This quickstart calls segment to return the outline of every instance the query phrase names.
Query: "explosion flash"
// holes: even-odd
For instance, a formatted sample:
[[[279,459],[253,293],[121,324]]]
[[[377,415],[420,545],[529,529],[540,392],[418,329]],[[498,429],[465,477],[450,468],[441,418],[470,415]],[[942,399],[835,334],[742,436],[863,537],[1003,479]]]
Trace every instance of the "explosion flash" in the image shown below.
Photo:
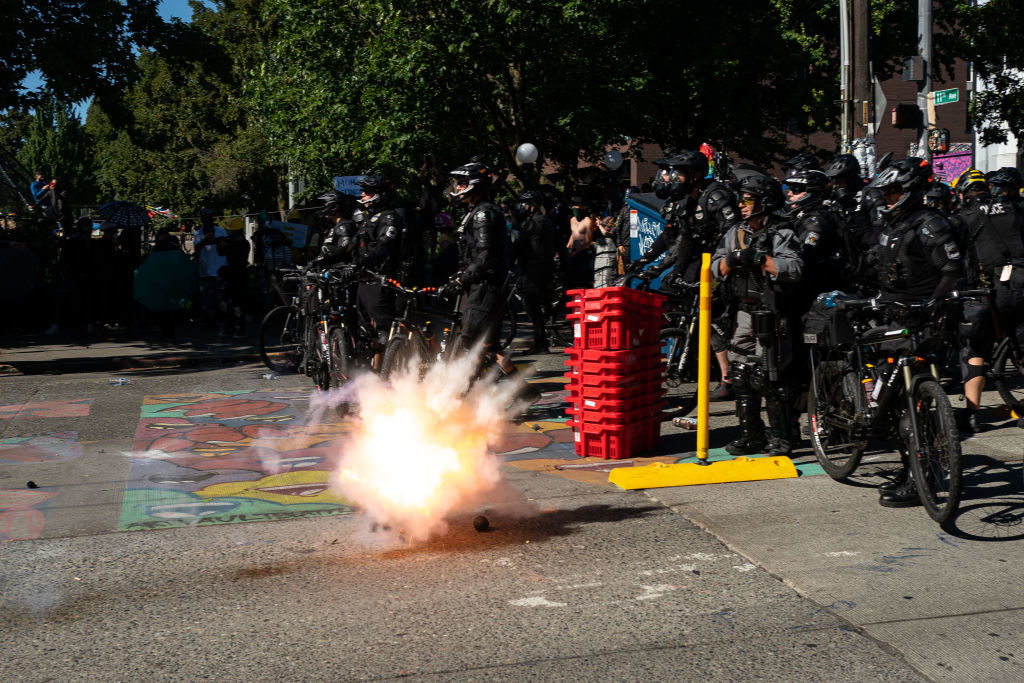
[[[434,364],[420,380],[418,366],[413,364],[386,382],[371,373],[356,378],[346,388],[320,396],[313,408],[348,403],[357,404],[360,416],[351,435],[341,444],[342,452],[332,482],[338,493],[361,507],[372,521],[399,529],[409,542],[422,541],[447,529],[446,517],[485,503],[500,502],[507,506],[521,506],[521,496],[504,481],[500,461],[488,448],[487,443],[508,428],[510,415],[519,407],[517,397],[523,385],[521,381],[495,382],[493,376],[475,380],[475,353],[471,353],[452,362]]]

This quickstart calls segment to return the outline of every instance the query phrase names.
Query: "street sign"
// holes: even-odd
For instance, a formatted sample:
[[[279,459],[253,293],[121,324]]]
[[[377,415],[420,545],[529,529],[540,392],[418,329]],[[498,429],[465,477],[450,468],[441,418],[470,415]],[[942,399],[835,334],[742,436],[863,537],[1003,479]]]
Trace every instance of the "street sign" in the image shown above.
[[[936,106],[951,103],[959,102],[959,88],[953,88],[945,90],[935,91],[934,96],[934,102]]]

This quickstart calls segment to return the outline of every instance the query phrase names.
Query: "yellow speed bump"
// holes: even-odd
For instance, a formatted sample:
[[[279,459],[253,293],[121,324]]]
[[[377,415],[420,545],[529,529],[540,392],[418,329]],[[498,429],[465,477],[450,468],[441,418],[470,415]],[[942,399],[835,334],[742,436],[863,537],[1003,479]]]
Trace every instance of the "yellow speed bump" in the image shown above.
[[[754,458],[741,456],[734,459],[717,461],[709,465],[690,463],[673,464],[657,463],[640,467],[626,467],[614,469],[609,473],[609,482],[628,490],[637,489],[789,478],[794,478],[799,475],[791,459],[783,456]]]

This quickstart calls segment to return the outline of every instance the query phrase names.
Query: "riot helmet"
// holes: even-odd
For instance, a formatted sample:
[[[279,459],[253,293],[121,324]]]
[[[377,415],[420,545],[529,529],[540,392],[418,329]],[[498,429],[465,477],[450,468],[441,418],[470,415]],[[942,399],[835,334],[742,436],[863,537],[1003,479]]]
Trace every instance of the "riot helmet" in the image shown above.
[[[356,184],[363,190],[359,202],[370,213],[378,212],[386,202],[388,195],[394,191],[394,184],[375,168],[371,168],[366,173]]]
[[[783,202],[781,186],[778,181],[768,175],[752,174],[742,178],[739,182],[740,207],[744,220],[748,221],[753,218],[767,214],[780,208]]]
[[[861,174],[861,167],[856,157],[851,154],[841,154],[832,159],[825,169],[824,173],[837,185],[841,182],[852,183],[856,183],[860,180]]]
[[[783,165],[787,177],[796,171],[805,170],[821,170],[820,160],[817,155],[810,152],[803,152],[787,160]]]
[[[962,207],[968,205],[978,198],[987,198],[989,190],[985,176],[981,171],[971,168],[964,171],[956,180],[953,184],[953,189],[959,203]]]
[[[481,156],[477,156],[467,163],[452,170],[449,174],[452,180],[452,188],[449,193],[452,199],[463,202],[469,200],[471,196],[477,193],[484,194],[490,189],[492,181],[489,167]]]
[[[1024,182],[1020,171],[1014,167],[1003,167],[995,171],[990,172],[985,176],[992,198],[1001,201],[1018,201],[1020,197],[1020,192]]]
[[[941,181],[935,180],[924,194],[923,201],[925,205],[948,214],[951,210],[953,197],[950,187]]]
[[[519,196],[516,207],[517,216],[521,221],[532,215],[540,211],[544,204],[544,198],[541,192],[534,190],[526,190]]]
[[[708,158],[696,150],[681,150],[663,158],[658,159],[654,162],[659,168],[656,175],[653,189],[657,197],[668,200],[676,201],[690,194],[699,181],[705,178],[708,172]]]
[[[787,193],[786,203],[790,212],[798,212],[820,204],[831,195],[832,183],[828,175],[821,171],[805,169],[793,171],[786,179]]]
[[[874,179],[870,186],[882,191],[886,204],[880,211],[895,217],[922,206],[924,194],[929,188],[934,178],[931,165],[925,160],[917,157],[907,157],[893,162]]]

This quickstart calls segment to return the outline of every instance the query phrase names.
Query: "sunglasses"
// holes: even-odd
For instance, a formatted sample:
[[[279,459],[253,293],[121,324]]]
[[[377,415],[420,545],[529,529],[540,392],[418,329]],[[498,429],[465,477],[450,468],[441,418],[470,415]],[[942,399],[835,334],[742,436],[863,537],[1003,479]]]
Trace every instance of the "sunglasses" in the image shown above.
[[[749,196],[747,197],[743,197],[739,200],[739,204],[743,206],[753,206],[758,202],[756,197]]]

